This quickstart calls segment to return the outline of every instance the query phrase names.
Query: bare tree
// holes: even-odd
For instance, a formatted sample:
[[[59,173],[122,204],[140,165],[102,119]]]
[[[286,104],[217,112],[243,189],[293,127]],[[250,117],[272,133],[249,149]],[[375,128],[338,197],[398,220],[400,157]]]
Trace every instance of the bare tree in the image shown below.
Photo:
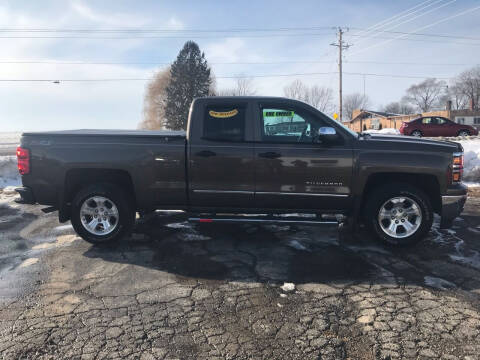
[[[480,65],[477,66],[463,72],[456,78],[454,82],[454,86],[460,94],[462,94],[466,97],[465,101],[473,103],[473,110],[479,110],[480,108],[479,99],[480,101]]]
[[[452,100],[452,105],[453,109],[459,110],[460,109],[465,109],[468,105],[468,97],[465,93],[464,88],[461,83],[457,83],[456,79],[454,83],[454,84],[449,87],[448,90],[448,97],[451,102]]]
[[[399,101],[401,102],[392,102],[388,104],[383,107],[383,111],[388,113],[399,114],[413,114],[415,111],[415,109],[407,103]]]
[[[297,79],[293,81],[293,82],[286,86],[283,89],[285,97],[302,101],[306,102],[308,95],[309,90],[307,86],[300,80]]]
[[[304,83],[297,79],[290,84],[284,87],[284,95],[289,98],[296,99],[307,103],[314,107],[323,112],[328,112],[332,111],[333,107],[333,94],[332,89],[315,85],[311,87],[304,84]]]
[[[353,111],[357,109],[363,109],[367,108],[370,104],[370,100],[368,96],[367,95],[363,95],[359,93],[351,93],[353,94],[346,95],[343,99],[343,113],[349,118],[347,119],[352,119]]]
[[[250,96],[255,95],[257,91],[255,87],[253,78],[250,78],[239,75],[235,80],[235,86],[232,88],[222,89],[218,91],[217,96]]]
[[[427,112],[439,107],[444,94],[445,94],[446,84],[444,81],[438,80],[434,78],[429,78],[417,84],[414,84],[407,89],[406,94],[402,100],[414,106],[423,112]]]
[[[157,72],[152,80],[147,84],[144,102],[144,118],[137,128],[152,130],[160,129],[164,128],[165,117],[166,89],[170,81],[170,69],[169,67],[165,69]]]

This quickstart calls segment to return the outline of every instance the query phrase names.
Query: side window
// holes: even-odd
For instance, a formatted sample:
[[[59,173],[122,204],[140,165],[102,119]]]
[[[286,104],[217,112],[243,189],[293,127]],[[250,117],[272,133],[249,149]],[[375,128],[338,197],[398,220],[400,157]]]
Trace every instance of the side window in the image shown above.
[[[285,108],[270,107],[268,108],[263,108],[261,112],[263,129],[262,130],[262,140],[266,142],[294,143],[299,142],[313,142],[315,134],[317,133],[319,127],[319,121],[314,121],[309,114],[300,114],[293,110]]]
[[[422,119],[422,124],[432,124],[434,123],[433,118],[429,117],[426,117]]]
[[[220,141],[240,142],[245,140],[245,121],[246,111],[245,107],[231,106],[208,106],[205,113],[204,120],[203,138],[207,140]]]
[[[437,120],[437,124],[439,125],[443,125],[447,124],[447,120],[442,118],[437,117],[436,120]]]

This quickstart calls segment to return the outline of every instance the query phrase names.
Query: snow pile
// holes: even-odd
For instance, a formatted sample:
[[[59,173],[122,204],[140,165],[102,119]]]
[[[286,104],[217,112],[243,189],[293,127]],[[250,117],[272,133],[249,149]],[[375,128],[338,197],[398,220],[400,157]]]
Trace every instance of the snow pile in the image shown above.
[[[473,140],[465,140],[459,141],[464,149],[464,180],[471,182],[476,182],[480,181],[480,139],[475,139]]]
[[[16,147],[17,147],[20,141],[21,133],[15,133],[7,132],[9,133],[1,132],[0,133],[0,156],[13,155],[15,154]]]
[[[21,184],[21,179],[18,171],[17,164],[17,160],[16,156],[0,156],[0,188],[4,188],[8,186],[17,186]]]
[[[372,129],[363,131],[363,133],[377,134],[392,135],[400,135],[400,134],[399,130],[392,128],[383,128],[385,129],[377,130]]]

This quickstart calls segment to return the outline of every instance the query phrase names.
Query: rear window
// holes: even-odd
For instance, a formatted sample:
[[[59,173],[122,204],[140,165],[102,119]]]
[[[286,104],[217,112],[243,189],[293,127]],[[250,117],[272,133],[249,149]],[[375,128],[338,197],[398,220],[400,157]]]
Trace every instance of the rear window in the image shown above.
[[[223,106],[208,106],[205,113],[204,120],[203,138],[207,140],[240,142],[245,140],[245,108],[236,106]]]

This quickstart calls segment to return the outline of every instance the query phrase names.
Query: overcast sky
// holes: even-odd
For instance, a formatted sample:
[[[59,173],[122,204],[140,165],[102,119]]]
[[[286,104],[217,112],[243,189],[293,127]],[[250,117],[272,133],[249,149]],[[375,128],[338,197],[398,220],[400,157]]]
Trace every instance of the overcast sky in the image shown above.
[[[324,1],[315,0],[231,1],[96,1],[76,0],[42,1],[4,0],[0,5],[0,79],[147,79],[165,63],[173,61],[184,43],[190,39],[195,40],[204,52],[216,76],[219,89],[232,86],[232,80],[222,77],[242,74],[255,76],[318,73],[328,74],[262,77],[254,78],[257,95],[281,96],[285,85],[297,78],[307,83],[332,87],[337,102],[338,85],[337,62],[338,50],[330,45],[336,38],[335,26],[349,27],[344,37],[351,46],[344,55],[344,94],[364,91],[364,78],[366,92],[372,101],[373,110],[400,98],[408,86],[427,77],[449,78],[478,63],[480,55],[480,9],[480,0],[413,0],[391,1],[372,0]],[[51,82],[0,82],[0,131],[14,131],[83,128],[135,128],[141,119],[146,80],[131,81]],[[379,33],[379,30],[448,35],[479,38],[475,40],[444,37],[407,36],[397,33]],[[206,30],[252,29],[306,28],[304,30],[240,32],[206,32]],[[6,32],[14,29],[97,30],[92,32]],[[170,30],[170,32],[128,33],[97,32],[125,28],[141,30]],[[90,62],[90,64],[46,64],[20,63],[29,61],[62,62]],[[124,36],[157,36],[149,39],[110,39]],[[362,76],[348,73],[385,74],[399,77]],[[380,24],[375,32],[360,31]]]

